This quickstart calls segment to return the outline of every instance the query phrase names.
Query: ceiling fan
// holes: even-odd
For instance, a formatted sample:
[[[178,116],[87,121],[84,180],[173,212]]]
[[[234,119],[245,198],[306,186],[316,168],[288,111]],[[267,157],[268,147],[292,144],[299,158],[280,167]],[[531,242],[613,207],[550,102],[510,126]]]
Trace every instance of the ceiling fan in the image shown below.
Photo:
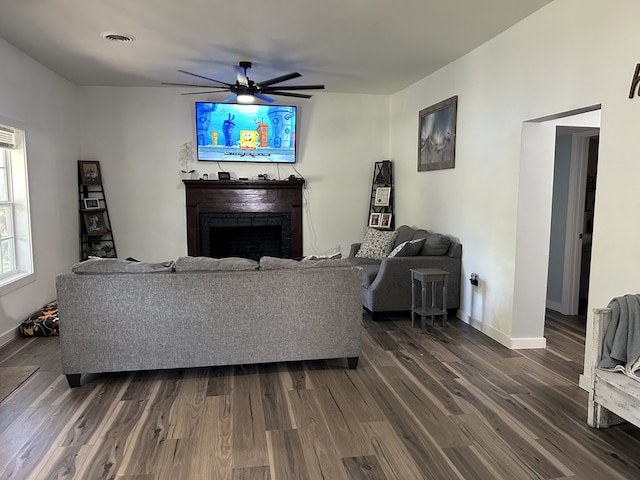
[[[237,78],[235,83],[229,83],[182,70],[177,71],[215,83],[213,85],[192,84],[178,83],[162,83],[166,85],[206,88],[209,90],[203,91],[184,93],[182,95],[190,95],[221,92],[229,91],[233,94],[224,100],[226,102],[236,99],[238,103],[250,103],[254,102],[256,98],[271,103],[276,101],[268,95],[295,97],[309,99],[313,95],[298,93],[293,93],[289,91],[302,90],[316,90],[325,89],[324,85],[283,85],[277,86],[277,84],[302,76],[297,72],[290,73],[260,82],[256,82],[250,79],[247,75],[247,70],[251,68],[251,62],[245,61],[240,61],[237,70]]]

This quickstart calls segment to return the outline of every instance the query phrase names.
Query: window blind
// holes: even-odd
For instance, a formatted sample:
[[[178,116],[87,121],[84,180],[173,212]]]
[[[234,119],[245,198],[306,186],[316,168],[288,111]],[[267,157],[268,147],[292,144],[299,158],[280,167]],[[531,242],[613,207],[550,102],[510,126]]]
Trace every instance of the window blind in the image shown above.
[[[4,148],[15,149],[15,136],[14,131],[6,127],[0,126],[0,148]]]

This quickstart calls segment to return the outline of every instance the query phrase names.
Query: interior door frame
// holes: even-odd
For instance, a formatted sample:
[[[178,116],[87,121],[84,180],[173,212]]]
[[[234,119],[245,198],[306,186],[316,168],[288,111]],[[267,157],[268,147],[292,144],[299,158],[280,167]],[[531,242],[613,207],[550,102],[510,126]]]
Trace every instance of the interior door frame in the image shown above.
[[[579,307],[579,296],[582,255],[582,237],[584,222],[584,211],[590,138],[599,134],[599,129],[586,129],[572,134],[571,160],[567,212],[567,223],[565,233],[565,250],[563,274],[562,303],[562,315],[577,315]]]

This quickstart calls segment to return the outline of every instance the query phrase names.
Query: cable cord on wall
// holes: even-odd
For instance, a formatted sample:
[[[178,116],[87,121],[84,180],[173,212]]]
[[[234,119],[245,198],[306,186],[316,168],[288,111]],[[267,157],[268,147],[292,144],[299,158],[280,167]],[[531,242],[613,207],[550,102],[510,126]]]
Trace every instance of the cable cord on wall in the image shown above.
[[[320,250],[316,242],[316,237],[317,237],[314,226],[312,220],[309,197],[309,192],[310,188],[308,186],[306,182],[303,186],[303,202],[306,222],[307,222],[310,235],[310,242],[313,252],[319,252]]]

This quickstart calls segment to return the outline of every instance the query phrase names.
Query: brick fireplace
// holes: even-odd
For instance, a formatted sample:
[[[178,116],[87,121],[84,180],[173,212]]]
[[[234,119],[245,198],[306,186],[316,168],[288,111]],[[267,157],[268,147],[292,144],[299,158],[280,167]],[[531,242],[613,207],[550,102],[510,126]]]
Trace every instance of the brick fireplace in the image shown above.
[[[236,181],[184,180],[186,192],[188,254],[192,256],[208,256],[218,258],[236,256],[258,260],[263,255],[286,258],[302,257],[302,193],[303,181]]]

